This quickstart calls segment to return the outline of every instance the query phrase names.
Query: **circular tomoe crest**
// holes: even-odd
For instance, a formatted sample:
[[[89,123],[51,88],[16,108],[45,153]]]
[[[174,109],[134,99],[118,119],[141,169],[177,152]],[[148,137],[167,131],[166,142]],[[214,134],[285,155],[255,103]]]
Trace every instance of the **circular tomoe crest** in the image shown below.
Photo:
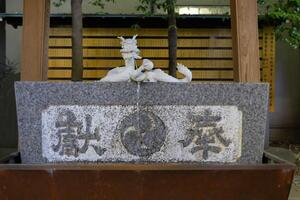
[[[164,124],[162,120],[157,116],[151,112],[145,111],[138,111],[140,112],[135,112],[127,116],[123,119],[119,125],[118,129],[121,135],[121,141],[123,145],[130,154],[142,157],[148,157],[155,153],[159,151],[163,145],[166,139],[166,129]]]

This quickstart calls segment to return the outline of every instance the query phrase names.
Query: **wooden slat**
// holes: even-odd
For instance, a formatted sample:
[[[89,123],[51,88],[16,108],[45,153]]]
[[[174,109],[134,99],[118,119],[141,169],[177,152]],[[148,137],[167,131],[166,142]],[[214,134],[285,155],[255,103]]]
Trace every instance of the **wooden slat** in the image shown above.
[[[230,39],[220,39],[210,38],[208,39],[178,39],[178,48],[194,47],[195,48],[203,47],[220,48],[232,48],[232,40]],[[120,40],[117,38],[105,38],[101,39],[97,38],[86,38],[84,39],[83,40],[83,47],[87,48],[90,47],[96,47],[100,48],[105,47],[111,47],[120,48]],[[161,47],[166,48],[168,47],[168,43],[167,39],[153,39],[149,38],[151,39],[137,39],[139,48],[150,47],[160,48]],[[49,47],[53,48],[58,47],[67,47],[71,48],[72,44],[70,38],[50,38],[49,41]],[[262,48],[262,39],[260,39],[260,48]]]
[[[192,59],[199,58],[213,58],[226,60],[227,59],[231,59],[232,57],[232,50],[228,49],[222,50],[214,50],[216,49],[208,50],[198,49],[194,50],[186,49],[178,49],[177,52],[178,59],[183,58],[188,58]],[[109,58],[115,58],[122,59],[120,54],[120,50],[118,49],[84,49],[83,52],[83,56],[86,58],[102,58],[100,57]],[[154,59],[161,58],[167,58],[168,56],[168,50],[166,49],[144,49],[141,53],[140,55],[144,58],[150,58]],[[59,48],[57,49],[49,49],[48,53],[50,58],[61,57],[71,57],[72,55],[72,49]],[[263,51],[259,51],[261,57],[262,55]]]
[[[69,70],[48,70],[48,78],[54,79],[53,78],[59,79],[62,78],[71,78],[71,69]]]
[[[188,58],[192,57],[205,58],[231,58],[232,56],[232,51],[230,50],[185,50],[179,49],[177,54],[179,59],[180,58]],[[121,59],[120,50],[118,49],[84,49],[83,53],[84,57],[117,57]],[[141,52],[141,56],[145,58],[149,57],[154,58],[152,57],[159,58],[167,58],[168,56],[168,50],[166,49],[157,49],[159,50],[153,49],[145,49]],[[72,50],[70,49],[65,49],[62,48],[58,49],[49,49],[49,57],[71,57],[72,55]]]
[[[85,28],[83,31],[83,35],[86,36],[132,36],[135,34],[137,34],[141,36],[163,36],[167,37],[168,34],[167,29],[139,29],[117,28]],[[179,36],[189,37],[196,36],[196,37],[203,36],[213,35],[214,36],[231,36],[231,34],[230,29],[207,29],[199,31],[199,29],[179,29],[178,32]],[[50,34],[50,36],[71,36],[71,29],[69,28],[52,28]]]
[[[213,39],[178,39],[178,48],[185,47],[232,47],[231,39],[217,39],[211,38]],[[115,47],[120,48],[120,40],[116,38],[106,38],[102,39],[96,38],[85,38],[83,41],[83,46],[86,47]],[[144,47],[168,47],[168,43],[167,39],[157,39],[153,38],[155,39],[137,39],[139,48]],[[50,39],[49,40],[49,46],[52,47],[58,46],[65,47],[70,47],[72,46],[71,41],[71,39],[67,38],[52,38]]]
[[[227,69],[229,68],[233,68],[233,65],[232,60],[182,60],[178,59],[178,62],[183,64],[187,66],[192,69],[211,68],[218,68],[216,69],[223,68]],[[111,68],[124,65],[124,61],[120,59],[116,60],[111,60],[107,59],[103,60],[85,59],[84,62],[84,67],[93,68]],[[49,59],[49,67],[54,68],[71,68],[72,64],[72,60],[70,59]],[[161,68],[167,68],[167,66],[168,60],[166,59],[164,60],[155,60],[153,61],[155,65],[155,66],[159,66]],[[137,64],[141,66],[141,61],[138,61]]]
[[[215,70],[219,70],[225,69],[223,70],[233,69],[233,64],[231,60],[178,60],[178,62],[187,66],[191,69],[197,70],[204,70],[202,69],[210,70],[208,69]],[[121,60],[103,60],[85,59],[84,62],[84,68],[107,69],[111,69],[117,67],[122,67],[125,63]],[[50,69],[58,69],[71,68],[72,64],[72,60],[70,59],[49,59],[49,63],[48,65]],[[166,63],[167,65],[168,61],[167,59],[165,60],[156,60],[153,62],[156,67],[159,68],[163,69],[167,69]],[[263,74],[267,74],[269,70],[275,70],[273,69],[274,68],[270,69],[270,66],[266,66],[266,67],[261,69],[261,70]],[[274,78],[267,75],[265,75],[263,80],[264,82],[268,82],[270,78]],[[140,60],[138,60],[136,65],[140,66],[143,62]],[[260,65],[265,65],[264,60],[262,60]],[[266,71],[264,70],[267,69]]]
[[[205,79],[203,78],[212,79],[233,79],[233,71],[220,71],[222,70],[216,71],[208,71],[210,70],[202,71],[198,71],[200,70],[192,72],[195,79]],[[54,78],[71,78],[71,69],[65,69],[63,70],[49,70],[48,75],[49,73],[49,78],[53,79]],[[84,72],[83,77],[86,78],[99,78],[99,79],[103,77],[107,74],[108,70],[84,70]],[[182,78],[182,75],[178,73],[178,77]]]

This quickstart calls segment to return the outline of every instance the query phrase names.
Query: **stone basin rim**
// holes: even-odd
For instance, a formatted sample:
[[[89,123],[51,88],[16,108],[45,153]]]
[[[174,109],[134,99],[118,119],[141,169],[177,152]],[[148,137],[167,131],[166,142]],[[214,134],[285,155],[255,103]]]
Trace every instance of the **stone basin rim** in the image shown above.
[[[200,82],[182,83],[160,82],[142,82],[139,84],[144,85],[187,85],[185,86],[192,85],[263,85],[268,86],[269,84],[270,83],[260,82],[251,83],[231,82],[204,82],[198,83]],[[37,81],[17,81],[16,80],[15,85],[22,84],[42,84],[61,85],[72,85],[70,84],[79,85],[83,85],[81,84],[88,85],[112,85],[127,84],[138,85],[138,83],[136,82],[90,82],[57,82]]]
[[[226,164],[221,165],[205,164],[184,164],[180,163],[176,164],[171,164],[167,163],[163,164],[154,164],[152,163],[142,164],[120,163],[122,164],[114,163],[92,164],[87,164],[81,163],[73,164],[67,163],[63,164],[49,163],[47,164],[0,164],[0,170],[53,170],[92,170],[115,171],[120,171],[118,170],[127,171],[152,171],[165,170],[178,171],[211,170],[256,170],[267,169],[271,170],[278,169],[290,169],[295,170],[296,166],[291,164],[285,163],[280,163],[270,164],[266,163],[258,164],[234,164],[230,165]]]

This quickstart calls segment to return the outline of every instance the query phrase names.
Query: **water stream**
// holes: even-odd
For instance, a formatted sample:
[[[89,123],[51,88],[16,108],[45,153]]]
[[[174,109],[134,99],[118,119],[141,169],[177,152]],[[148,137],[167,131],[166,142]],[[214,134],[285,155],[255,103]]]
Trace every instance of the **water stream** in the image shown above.
[[[136,104],[137,114],[137,122],[138,134],[140,134],[140,108],[139,104],[140,96],[140,91],[141,83],[139,82],[137,82],[137,100]]]

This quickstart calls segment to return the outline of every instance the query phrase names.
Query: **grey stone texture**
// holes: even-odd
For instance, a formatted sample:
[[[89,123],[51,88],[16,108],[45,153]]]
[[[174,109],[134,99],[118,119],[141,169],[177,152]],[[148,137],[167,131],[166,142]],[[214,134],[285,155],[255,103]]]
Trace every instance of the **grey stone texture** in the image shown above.
[[[184,106],[180,105],[172,106],[80,106],[61,105],[63,106],[49,106],[42,114],[42,155],[50,162],[72,162],[76,161],[89,162],[163,162],[211,162],[234,163],[241,157],[242,125],[242,112],[235,106]]]
[[[101,83],[97,82],[93,83],[58,83],[36,82],[17,82],[15,85],[18,117],[19,135],[19,147],[21,154],[22,162],[27,164],[31,163],[38,164],[50,162],[43,155],[42,138],[43,130],[42,113],[50,107],[61,106],[79,106],[83,107],[96,106],[100,107],[111,106],[137,106],[137,101],[139,109],[159,106],[184,106],[201,106],[236,106],[238,110],[242,112],[242,123],[241,156],[234,162],[229,163],[244,164],[251,164],[260,163],[262,159],[266,129],[266,124],[268,109],[268,84],[213,83],[142,83],[137,95],[138,85],[135,83]],[[189,160],[181,159],[152,159],[148,157],[160,150],[154,146],[150,149],[143,152],[139,146],[135,146],[131,144],[132,139],[122,135],[122,130],[120,136],[122,143],[127,151],[131,153],[134,159],[118,159],[93,160],[93,162],[174,162],[189,162]],[[118,125],[118,130],[126,129],[123,125],[129,124],[135,118],[134,114],[123,118],[121,125]],[[149,117],[156,120],[156,122],[161,129],[167,128],[164,123],[150,114],[149,116],[141,114],[143,119]],[[191,159],[190,162],[202,163],[227,163],[225,158],[225,162],[204,162],[208,155],[203,155],[203,159]],[[231,143],[225,138],[221,139],[219,134],[219,140],[228,146]],[[144,120],[140,127],[148,127],[147,120]],[[89,162],[89,160],[72,160],[75,162]],[[108,147],[101,149],[101,155],[104,154]],[[158,139],[159,146],[164,146]],[[218,148],[211,151],[219,152]],[[130,135],[133,139],[136,135]],[[167,136],[161,135],[161,139]],[[198,141],[200,145],[204,141]],[[204,149],[193,149],[199,151]],[[140,160],[138,156],[143,156]],[[65,162],[56,160],[55,162]],[[218,132],[217,128],[214,132]],[[94,139],[97,138],[95,134]]]

